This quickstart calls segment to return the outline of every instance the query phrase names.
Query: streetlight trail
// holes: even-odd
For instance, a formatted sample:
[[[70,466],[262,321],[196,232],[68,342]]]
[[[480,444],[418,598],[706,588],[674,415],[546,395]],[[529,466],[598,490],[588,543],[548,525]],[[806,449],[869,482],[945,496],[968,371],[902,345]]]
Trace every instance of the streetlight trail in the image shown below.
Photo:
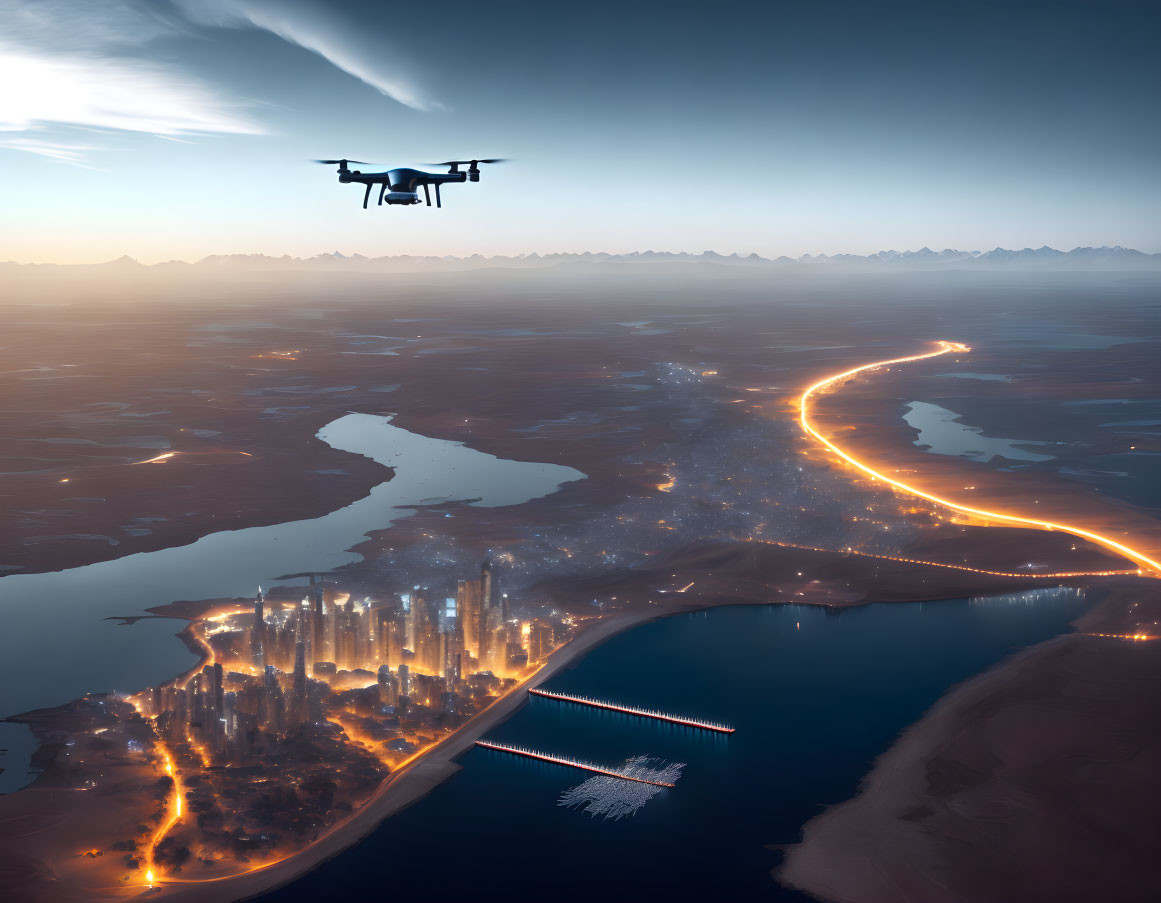
[[[184,809],[184,785],[174,757],[157,728],[156,716],[146,716],[152,726],[165,773],[173,779],[173,792],[167,806],[167,815],[159,826],[151,835],[143,857],[146,883],[151,888],[160,883],[163,877],[156,865],[156,850],[182,818]],[[195,625],[190,626],[190,637],[204,649],[205,657],[174,683],[184,690],[195,675],[205,667],[212,667],[216,660],[214,649],[198,631]],[[135,700],[130,701],[143,716],[142,706]]]
[[[742,541],[757,542],[784,548],[790,548],[816,552],[851,556],[902,563],[957,570],[982,575],[1024,579],[1056,579],[1140,575],[1140,569],[1095,571],[1046,572],[1016,572],[992,570],[935,561],[879,554],[856,550],[852,548],[833,549],[773,540],[747,538]]]
[[[951,353],[963,353],[971,350],[968,346],[958,342],[938,341],[936,350],[921,354],[865,364],[824,378],[808,387],[799,398],[799,421],[803,431],[831,452],[875,481],[881,481],[900,491],[926,500],[948,509],[988,520],[1049,531],[1064,532],[1093,542],[1128,559],[1141,568],[1140,576],[1161,577],[1161,563],[1133,548],[1101,534],[1075,526],[977,508],[930,493],[882,473],[841,448],[825,436],[812,423],[810,414],[813,397],[863,372],[893,365],[920,361]]]

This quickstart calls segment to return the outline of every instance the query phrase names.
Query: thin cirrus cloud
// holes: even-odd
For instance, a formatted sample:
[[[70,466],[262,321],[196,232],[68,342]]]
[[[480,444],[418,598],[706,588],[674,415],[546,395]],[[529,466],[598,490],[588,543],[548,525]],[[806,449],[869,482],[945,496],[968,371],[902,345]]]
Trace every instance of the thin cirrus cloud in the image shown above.
[[[192,21],[220,27],[252,27],[268,31],[291,43],[318,54],[333,65],[401,103],[419,110],[438,109],[442,106],[423,91],[390,60],[395,54],[384,48],[382,36],[368,34],[368,29],[356,27],[323,4],[310,0],[173,0]]]
[[[358,36],[322,7],[308,2],[265,2],[258,0],[19,0],[0,1],[0,147],[37,154],[68,163],[79,163],[94,146],[60,137],[60,127],[147,133],[169,137],[205,134],[262,134],[265,130],[241,103],[217,86],[190,72],[149,58],[149,46],[158,39],[190,36],[207,27],[262,29],[313,52],[386,95],[416,109],[430,109],[438,106],[400,75],[389,72]]]

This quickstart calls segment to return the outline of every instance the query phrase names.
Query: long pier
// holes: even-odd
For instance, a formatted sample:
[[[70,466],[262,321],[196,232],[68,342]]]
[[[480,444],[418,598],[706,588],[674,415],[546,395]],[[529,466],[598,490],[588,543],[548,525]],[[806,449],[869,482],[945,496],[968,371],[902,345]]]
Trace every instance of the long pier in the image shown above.
[[[482,740],[476,740],[475,744],[480,747],[579,769],[632,782],[647,784],[654,786],[672,788],[676,784],[660,781],[651,780],[641,777],[636,777],[620,771],[609,769],[572,759],[543,753],[535,750]]]
[[[714,722],[680,716],[654,710],[622,705],[587,697],[561,693],[534,688],[527,691],[531,694],[553,699],[636,716],[658,720],[674,724],[727,734],[735,732],[735,728],[721,723]]]

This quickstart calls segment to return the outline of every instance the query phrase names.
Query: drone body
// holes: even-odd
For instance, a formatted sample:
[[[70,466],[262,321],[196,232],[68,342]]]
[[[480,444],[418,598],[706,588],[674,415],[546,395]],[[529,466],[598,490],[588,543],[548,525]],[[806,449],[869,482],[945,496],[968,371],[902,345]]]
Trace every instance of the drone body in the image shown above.
[[[378,205],[411,205],[420,203],[418,190],[422,187],[427,206],[431,206],[431,196],[429,186],[435,186],[436,207],[441,207],[440,186],[447,183],[478,182],[480,177],[479,164],[504,162],[500,158],[459,161],[449,161],[432,165],[451,167],[447,173],[431,173],[410,168],[398,168],[380,172],[366,173],[348,168],[348,164],[363,162],[344,159],[315,161],[322,164],[338,165],[339,183],[356,183],[366,185],[363,208],[367,208],[371,190],[375,185],[379,185]],[[468,166],[467,171],[460,171],[459,166]]]

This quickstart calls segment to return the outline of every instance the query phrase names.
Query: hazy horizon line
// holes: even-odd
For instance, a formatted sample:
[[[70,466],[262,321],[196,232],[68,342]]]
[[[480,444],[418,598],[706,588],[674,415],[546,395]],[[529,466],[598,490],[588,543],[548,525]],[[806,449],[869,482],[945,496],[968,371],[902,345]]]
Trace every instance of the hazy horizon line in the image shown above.
[[[224,252],[211,254],[192,260],[172,258],[145,264],[128,254],[112,259],[83,263],[5,260],[0,265],[24,267],[87,267],[117,265],[131,265],[147,269],[167,265],[196,266],[212,262],[255,260],[283,262],[426,260],[431,261],[530,261],[569,258],[632,259],[636,258],[687,259],[718,259],[730,261],[764,263],[825,261],[883,261],[896,260],[946,262],[987,259],[992,261],[1013,256],[1019,259],[1047,261],[1079,256],[1101,254],[1143,261],[1161,261],[1161,252],[1148,252],[1119,245],[1078,246],[1066,251],[1043,245],[1039,247],[1007,248],[999,246],[989,250],[933,249],[927,246],[907,250],[885,249],[865,254],[849,252],[807,253],[792,257],[787,255],[767,256],[737,252],[724,253],[709,249],[698,251],[641,250],[629,251],[572,251],[526,252],[507,254],[387,254],[372,256],[359,253],[345,254],[335,250],[302,257],[285,253],[278,255],[262,252]]]

